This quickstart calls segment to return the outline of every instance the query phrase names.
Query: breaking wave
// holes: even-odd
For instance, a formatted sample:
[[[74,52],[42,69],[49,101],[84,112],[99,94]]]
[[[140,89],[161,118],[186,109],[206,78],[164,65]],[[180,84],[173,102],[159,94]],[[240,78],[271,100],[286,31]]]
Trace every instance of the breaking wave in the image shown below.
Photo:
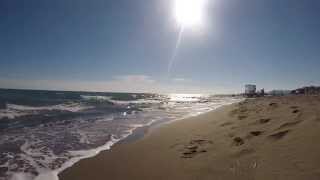
[[[7,99],[6,108],[0,110],[0,180],[14,179],[25,180],[56,180],[60,172],[82,159],[94,156],[104,150],[108,150],[114,144],[132,134],[134,130],[140,127],[150,126],[154,124],[171,122],[171,121],[201,114],[225,105],[240,101],[242,99],[230,97],[217,97],[198,95],[162,95],[140,94],[85,94],[68,92],[68,96],[77,97],[71,100],[67,98],[59,104],[42,106],[18,104],[16,99],[13,104]],[[54,100],[60,97],[54,96]],[[64,98],[67,95],[62,93]],[[36,97],[34,101],[38,102]]]

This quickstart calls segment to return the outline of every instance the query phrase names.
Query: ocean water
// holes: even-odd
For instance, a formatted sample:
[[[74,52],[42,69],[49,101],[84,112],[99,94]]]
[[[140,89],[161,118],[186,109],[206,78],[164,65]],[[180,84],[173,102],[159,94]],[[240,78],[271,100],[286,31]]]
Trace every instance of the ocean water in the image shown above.
[[[101,151],[110,149],[112,145],[132,134],[136,128],[180,120],[184,118],[201,114],[225,105],[241,101],[241,98],[226,96],[215,96],[188,94],[170,94],[166,95],[154,94],[108,93],[73,92],[53,91],[8,90],[0,90],[0,180],[54,180],[58,179],[58,173],[71,166],[79,160],[97,155]]]

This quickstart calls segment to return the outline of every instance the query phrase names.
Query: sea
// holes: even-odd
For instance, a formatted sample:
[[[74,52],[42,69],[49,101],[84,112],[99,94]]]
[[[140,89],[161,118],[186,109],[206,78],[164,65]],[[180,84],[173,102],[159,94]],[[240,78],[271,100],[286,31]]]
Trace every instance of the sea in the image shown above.
[[[58,174],[82,159],[92,157],[102,151],[110,149],[116,143],[130,136],[139,128],[146,128],[183,119],[201,114],[215,109],[219,107],[241,101],[242,97],[230,96],[215,96],[199,94],[158,94],[124,93],[84,92],[59,91],[25,90],[0,89],[0,180],[58,180]]]

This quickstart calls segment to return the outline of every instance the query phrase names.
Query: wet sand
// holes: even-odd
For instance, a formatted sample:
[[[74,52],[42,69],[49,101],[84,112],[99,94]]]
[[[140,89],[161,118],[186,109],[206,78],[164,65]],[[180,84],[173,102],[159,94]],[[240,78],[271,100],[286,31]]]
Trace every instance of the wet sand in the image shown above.
[[[249,180],[253,179],[262,180],[320,180],[320,174],[320,118],[320,96],[288,96],[286,97],[270,97],[250,99],[240,103],[220,108],[206,114],[164,125],[150,133],[146,133],[144,137],[137,140],[116,144],[111,150],[102,152],[98,156],[81,161],[60,174],[60,179],[65,180],[146,180],[174,180],[178,179],[189,180]]]

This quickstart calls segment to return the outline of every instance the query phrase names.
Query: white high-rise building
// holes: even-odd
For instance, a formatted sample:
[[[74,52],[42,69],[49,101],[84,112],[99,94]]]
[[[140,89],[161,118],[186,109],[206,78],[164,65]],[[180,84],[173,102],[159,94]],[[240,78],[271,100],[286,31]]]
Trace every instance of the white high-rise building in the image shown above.
[[[246,85],[245,86],[245,94],[248,95],[254,95],[256,92],[256,85],[248,84]]]

